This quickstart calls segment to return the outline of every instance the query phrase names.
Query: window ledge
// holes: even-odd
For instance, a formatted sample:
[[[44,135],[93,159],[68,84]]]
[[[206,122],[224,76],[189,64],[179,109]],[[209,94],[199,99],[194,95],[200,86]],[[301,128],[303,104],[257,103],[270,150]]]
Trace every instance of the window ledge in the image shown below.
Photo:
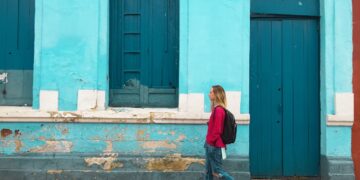
[[[327,118],[327,125],[330,126],[352,126],[354,121],[354,116],[352,115],[328,115]]]
[[[90,111],[65,112],[59,111],[43,111],[35,110],[30,107],[0,107],[0,122],[68,122],[91,123],[132,123],[145,124],[149,123],[162,124],[204,124],[209,120],[210,113],[179,112],[177,108],[127,108],[108,108],[107,110],[99,111],[98,110]],[[238,124],[249,124],[250,116],[247,114],[235,114],[235,117]]]

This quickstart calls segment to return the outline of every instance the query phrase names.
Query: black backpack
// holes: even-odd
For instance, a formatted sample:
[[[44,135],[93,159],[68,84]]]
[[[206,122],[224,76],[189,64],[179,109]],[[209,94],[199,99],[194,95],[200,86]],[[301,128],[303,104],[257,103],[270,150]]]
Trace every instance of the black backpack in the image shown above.
[[[224,126],[222,135],[221,136],[222,139],[225,144],[229,144],[234,143],[236,139],[237,127],[237,126],[234,115],[229,111],[227,109],[223,108],[225,112]]]

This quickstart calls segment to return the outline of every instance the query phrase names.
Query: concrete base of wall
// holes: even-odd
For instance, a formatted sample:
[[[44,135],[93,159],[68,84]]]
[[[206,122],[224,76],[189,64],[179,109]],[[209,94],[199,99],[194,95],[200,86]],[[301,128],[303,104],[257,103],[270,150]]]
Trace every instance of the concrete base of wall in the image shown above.
[[[194,179],[203,179],[204,167],[204,161],[203,157],[181,157],[177,156],[157,157],[138,157],[122,156],[115,154],[100,155],[98,154],[76,155],[62,154],[33,154],[31,155],[13,155],[9,156],[5,155],[0,155],[0,177],[5,180],[9,179],[34,179],[38,180],[47,179],[122,179],[143,180],[154,180],[169,179],[173,180]],[[249,161],[247,158],[235,157],[231,157],[223,163],[228,171],[236,179],[250,179],[249,166]]]
[[[326,157],[322,156],[321,161],[321,173],[322,179],[333,180],[353,180],[355,179],[353,162],[351,158],[335,157]]]

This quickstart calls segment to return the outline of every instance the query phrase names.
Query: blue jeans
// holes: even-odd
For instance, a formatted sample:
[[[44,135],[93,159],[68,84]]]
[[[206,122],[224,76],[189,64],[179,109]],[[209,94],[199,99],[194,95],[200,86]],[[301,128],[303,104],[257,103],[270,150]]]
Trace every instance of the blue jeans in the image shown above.
[[[211,180],[214,178],[214,174],[220,179],[231,180],[235,179],[227,173],[222,167],[222,159],[221,148],[219,148],[209,145],[206,143],[205,142],[204,149],[205,147],[206,157],[206,165],[205,163],[206,169],[205,180]]]

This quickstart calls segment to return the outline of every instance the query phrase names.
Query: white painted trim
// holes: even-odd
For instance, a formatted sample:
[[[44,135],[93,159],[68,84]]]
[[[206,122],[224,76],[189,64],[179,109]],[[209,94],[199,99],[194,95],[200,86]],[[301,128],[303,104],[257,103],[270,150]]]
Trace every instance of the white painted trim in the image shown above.
[[[104,110],[105,108],[105,91],[89,90],[79,90],[78,93],[77,109],[78,111],[91,110]]]
[[[105,110],[106,106],[106,92],[104,91],[97,91],[97,99],[96,104],[97,110]]]
[[[39,109],[45,111],[58,111],[58,103],[59,95],[58,91],[52,91],[42,90],[40,91],[39,104]]]
[[[178,105],[180,113],[181,112],[186,112],[188,109],[188,94],[180,94],[179,97],[179,105]]]
[[[187,112],[194,113],[203,113],[204,111],[204,94],[202,93],[189,93],[187,99]]]
[[[64,122],[87,123],[125,123],[148,124],[152,123],[157,124],[204,124],[209,120],[210,113],[199,113],[179,112],[178,109],[154,108],[112,108],[102,111],[87,111],[67,112],[45,111],[34,110],[29,107],[8,107],[4,106],[0,108],[0,122]],[[247,114],[235,114],[235,117],[238,124],[248,125],[251,117]]]
[[[354,94],[352,93],[336,93],[335,96],[335,114],[338,115],[354,115]]]
[[[327,125],[330,126],[352,126],[354,121],[354,116],[352,115],[328,115],[327,118]]]
[[[328,115],[327,118],[327,125],[330,126],[352,126],[354,121],[354,94],[352,93],[336,93],[335,96],[335,102],[334,100],[335,108],[335,115]]]
[[[97,95],[97,91],[95,90],[79,90],[78,92],[77,109],[79,111],[94,109],[96,109]]]
[[[239,91],[228,91],[226,92],[227,104],[227,109],[229,110],[234,114],[240,114],[241,97],[241,92]]]

